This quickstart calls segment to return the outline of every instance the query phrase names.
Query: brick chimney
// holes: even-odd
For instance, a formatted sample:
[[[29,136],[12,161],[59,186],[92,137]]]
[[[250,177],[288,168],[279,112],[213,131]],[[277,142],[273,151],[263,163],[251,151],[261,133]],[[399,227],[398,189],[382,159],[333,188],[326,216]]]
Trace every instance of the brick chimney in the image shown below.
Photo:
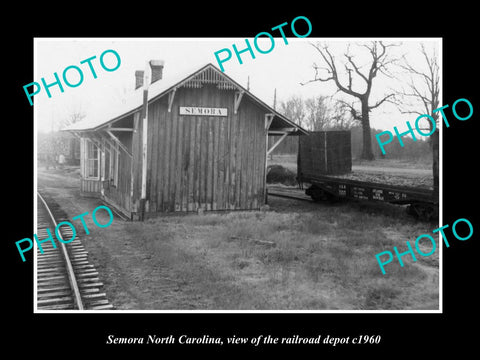
[[[161,79],[162,79],[163,72],[164,62],[163,60],[150,60],[150,65],[152,72],[151,83],[153,83]]]
[[[137,70],[135,73],[135,90],[143,86],[143,82],[144,72],[143,70]]]

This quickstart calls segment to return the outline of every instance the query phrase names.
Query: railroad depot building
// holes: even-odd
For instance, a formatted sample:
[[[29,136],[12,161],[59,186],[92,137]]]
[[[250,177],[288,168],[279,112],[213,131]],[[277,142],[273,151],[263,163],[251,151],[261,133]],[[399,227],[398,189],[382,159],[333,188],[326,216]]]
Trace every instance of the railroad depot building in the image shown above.
[[[152,60],[146,70],[147,75],[151,74],[151,83],[143,70],[135,73],[136,90],[121,106],[88,116],[84,120],[64,129],[78,136],[81,144],[81,194],[101,196],[103,200],[135,220],[161,212],[209,210],[232,210],[259,209],[266,201],[266,168],[267,154],[288,135],[308,134],[306,131],[273,109],[211,64],[207,64],[192,73],[164,75],[163,62]],[[282,135],[268,150],[268,135]]]

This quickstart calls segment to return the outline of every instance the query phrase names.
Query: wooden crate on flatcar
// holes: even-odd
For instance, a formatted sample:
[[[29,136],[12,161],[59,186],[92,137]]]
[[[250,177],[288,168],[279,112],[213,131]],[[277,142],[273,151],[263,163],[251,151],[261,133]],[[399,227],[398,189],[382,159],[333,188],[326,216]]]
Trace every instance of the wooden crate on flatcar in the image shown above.
[[[300,136],[299,139],[298,165],[298,172],[304,176],[326,175],[335,175],[349,173],[352,169],[351,142],[351,136],[350,131],[319,131],[312,132],[308,135]]]

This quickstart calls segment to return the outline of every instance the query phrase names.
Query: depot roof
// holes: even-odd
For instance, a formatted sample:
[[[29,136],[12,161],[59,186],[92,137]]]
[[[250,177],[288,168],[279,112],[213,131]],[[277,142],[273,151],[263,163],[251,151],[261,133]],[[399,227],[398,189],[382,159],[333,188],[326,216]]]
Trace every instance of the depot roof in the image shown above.
[[[307,134],[307,131],[284,116],[269,106],[263,101],[244,88],[231,78],[219,70],[213,64],[209,63],[194,71],[180,74],[174,74],[162,76],[162,79],[151,84],[148,90],[148,102],[150,103],[165,95],[188,82],[207,69],[211,69],[226,80],[232,87],[248,96],[255,101],[269,113],[274,115],[270,129],[287,128],[291,129],[290,132]],[[131,115],[141,109],[143,105],[143,93],[142,86],[133,92],[125,101],[115,106],[109,106],[105,111],[89,114],[82,121],[69,125],[61,131],[81,132],[86,131],[95,131],[107,126],[111,123]]]

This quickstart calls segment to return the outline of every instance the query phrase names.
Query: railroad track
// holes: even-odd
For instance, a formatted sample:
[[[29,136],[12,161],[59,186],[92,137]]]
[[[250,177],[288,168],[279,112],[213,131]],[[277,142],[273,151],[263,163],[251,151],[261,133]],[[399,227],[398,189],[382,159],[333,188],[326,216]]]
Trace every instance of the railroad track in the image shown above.
[[[270,185],[267,187],[268,191],[268,195],[287,198],[291,198],[304,201],[313,201],[311,197],[305,194],[305,191],[297,188],[290,188],[279,186]]]
[[[37,245],[36,264],[37,310],[104,310],[113,309],[113,305],[108,300],[103,290],[103,283],[99,280],[98,273],[88,260],[88,254],[82,245],[78,231],[74,240],[66,245],[55,239],[55,229],[58,223],[69,220],[67,216],[53,200],[37,192],[38,197],[37,214],[37,226],[36,233],[39,240],[48,238],[47,228],[55,241],[57,248],[54,248],[51,241],[47,241],[41,244],[43,251],[43,255]],[[72,229],[64,226],[59,228],[59,235],[68,241],[72,236]]]

